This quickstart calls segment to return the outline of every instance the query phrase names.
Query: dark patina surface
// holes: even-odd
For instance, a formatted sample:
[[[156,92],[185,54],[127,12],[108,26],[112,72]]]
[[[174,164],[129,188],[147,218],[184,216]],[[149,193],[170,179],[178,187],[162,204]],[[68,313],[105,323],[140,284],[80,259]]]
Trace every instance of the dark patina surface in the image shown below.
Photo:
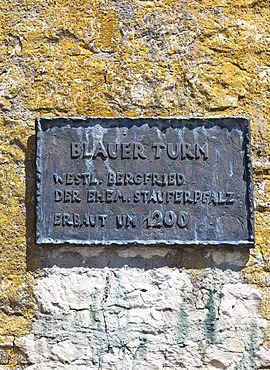
[[[129,243],[191,245],[254,245],[252,180],[249,121],[244,117],[214,118],[40,118],[36,119],[37,140],[37,243],[108,244],[125,244]]]

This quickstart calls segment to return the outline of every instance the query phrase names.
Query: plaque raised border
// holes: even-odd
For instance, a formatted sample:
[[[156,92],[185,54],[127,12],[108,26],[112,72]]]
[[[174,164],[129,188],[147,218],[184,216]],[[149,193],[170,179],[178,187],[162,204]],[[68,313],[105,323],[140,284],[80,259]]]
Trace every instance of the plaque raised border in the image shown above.
[[[254,224],[253,191],[249,117],[235,117],[178,118],[162,117],[140,118],[121,117],[115,118],[86,117],[52,118],[40,117],[36,119],[36,139],[37,201],[36,240],[37,244],[83,244],[87,245],[134,244],[155,244],[185,246],[199,245],[206,246],[254,246]]]

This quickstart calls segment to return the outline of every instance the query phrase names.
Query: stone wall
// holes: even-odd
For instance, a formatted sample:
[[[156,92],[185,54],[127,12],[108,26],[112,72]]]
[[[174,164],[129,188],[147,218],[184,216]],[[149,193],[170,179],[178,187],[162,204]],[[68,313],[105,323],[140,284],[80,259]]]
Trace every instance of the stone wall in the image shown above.
[[[0,167],[1,181],[0,256],[1,260],[0,311],[0,370],[29,369],[34,370],[57,369],[137,370],[152,369],[220,369],[241,370],[270,369],[270,304],[269,246],[270,230],[270,160],[269,105],[270,83],[269,47],[270,43],[270,6],[268,0],[200,0],[166,0],[162,1],[122,0],[3,0],[1,6],[0,57]],[[255,196],[256,248],[179,248],[157,246],[116,247],[36,246],[35,241],[35,143],[34,119],[38,116],[192,116],[247,115],[251,118]]]

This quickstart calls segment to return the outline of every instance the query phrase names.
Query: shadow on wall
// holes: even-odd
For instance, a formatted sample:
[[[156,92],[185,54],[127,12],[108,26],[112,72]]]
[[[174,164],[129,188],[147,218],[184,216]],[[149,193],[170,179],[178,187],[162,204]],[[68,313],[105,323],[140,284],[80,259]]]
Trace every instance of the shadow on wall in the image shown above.
[[[165,266],[170,267],[193,269],[211,268],[228,269],[239,271],[244,268],[249,258],[249,248],[224,246],[208,248],[202,247],[184,247],[131,245],[122,247],[114,245],[110,246],[82,246],[70,245],[66,246],[60,245],[37,245],[35,242],[36,202],[36,187],[35,148],[36,150],[35,136],[32,136],[28,139],[25,163],[26,173],[26,192],[25,196],[26,210],[27,269],[32,271],[38,269],[56,266],[64,268],[80,267],[97,268],[102,268],[106,267],[115,268],[120,268],[126,266],[144,269],[151,269]]]

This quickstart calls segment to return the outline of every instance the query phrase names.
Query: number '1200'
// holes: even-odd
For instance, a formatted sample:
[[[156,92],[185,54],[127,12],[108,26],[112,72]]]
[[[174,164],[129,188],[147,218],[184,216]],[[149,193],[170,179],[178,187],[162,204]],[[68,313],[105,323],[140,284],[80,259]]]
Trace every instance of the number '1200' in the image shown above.
[[[145,224],[146,222],[146,227],[163,227],[161,226],[170,227],[174,227],[172,226],[177,225],[181,228],[183,228],[187,226],[188,220],[188,216],[187,212],[183,211],[182,211],[177,214],[173,211],[171,210],[165,211],[167,212],[162,212],[158,210],[154,210],[156,211],[150,211],[146,216],[144,219]]]

